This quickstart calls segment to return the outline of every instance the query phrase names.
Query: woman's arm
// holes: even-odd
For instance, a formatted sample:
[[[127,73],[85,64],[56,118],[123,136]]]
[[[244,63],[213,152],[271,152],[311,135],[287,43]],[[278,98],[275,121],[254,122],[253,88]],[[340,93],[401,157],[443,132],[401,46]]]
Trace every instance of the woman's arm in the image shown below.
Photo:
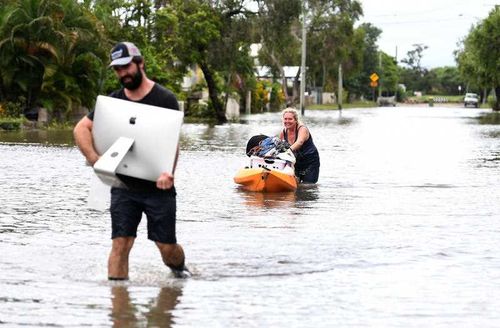
[[[296,142],[292,144],[290,148],[295,152],[296,151],[300,149],[304,143],[308,140],[310,135],[309,132],[308,128],[304,125],[302,125],[298,127],[298,136]]]

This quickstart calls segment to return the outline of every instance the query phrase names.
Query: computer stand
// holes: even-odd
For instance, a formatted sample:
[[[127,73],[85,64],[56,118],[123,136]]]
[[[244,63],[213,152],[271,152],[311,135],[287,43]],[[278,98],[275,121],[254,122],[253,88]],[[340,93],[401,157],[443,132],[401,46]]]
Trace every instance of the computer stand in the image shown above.
[[[123,159],[131,148],[134,143],[134,139],[125,137],[119,137],[115,142],[99,159],[93,166],[94,171],[101,181],[107,185],[114,187],[123,187],[123,184],[116,175],[116,171]]]

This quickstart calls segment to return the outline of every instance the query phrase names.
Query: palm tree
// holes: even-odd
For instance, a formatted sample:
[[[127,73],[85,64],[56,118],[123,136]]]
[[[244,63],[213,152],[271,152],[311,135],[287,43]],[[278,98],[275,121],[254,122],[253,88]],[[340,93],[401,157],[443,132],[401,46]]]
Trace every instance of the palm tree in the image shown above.
[[[99,23],[92,14],[73,0],[17,0],[9,14],[5,15],[0,27],[0,61],[2,94],[21,95],[26,99],[25,107],[44,106],[59,120],[65,119],[65,114],[80,104],[90,106],[98,91],[103,73],[103,62],[106,57],[104,32]]]
[[[41,99],[45,107],[52,108],[53,115],[60,120],[65,119],[67,115],[76,106],[82,105],[88,107],[92,106],[95,99],[101,88],[106,66],[104,62],[107,58],[107,43],[103,29],[97,19],[87,10],[79,6],[72,0],[61,0],[55,23],[55,29],[57,37],[57,45],[55,55],[50,62],[46,63],[41,90]]]
[[[0,60],[2,83],[4,89],[3,94],[8,95],[7,98],[18,98],[21,94],[24,96],[28,109],[34,103],[41,85],[41,78],[44,68],[42,58],[52,56],[54,52],[54,48],[52,44],[46,40],[51,40],[51,17],[47,14],[50,10],[48,1],[30,0],[22,0],[17,2],[10,8],[11,10],[4,17],[0,30]]]

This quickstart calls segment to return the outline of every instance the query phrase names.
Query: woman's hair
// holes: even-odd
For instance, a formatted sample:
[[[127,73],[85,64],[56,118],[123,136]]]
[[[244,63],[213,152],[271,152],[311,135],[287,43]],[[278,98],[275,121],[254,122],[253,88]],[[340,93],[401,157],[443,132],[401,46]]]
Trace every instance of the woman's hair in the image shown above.
[[[287,113],[291,113],[297,122],[297,126],[298,125],[302,124],[301,120],[300,120],[298,111],[294,108],[290,107],[286,107],[282,112],[282,117]]]

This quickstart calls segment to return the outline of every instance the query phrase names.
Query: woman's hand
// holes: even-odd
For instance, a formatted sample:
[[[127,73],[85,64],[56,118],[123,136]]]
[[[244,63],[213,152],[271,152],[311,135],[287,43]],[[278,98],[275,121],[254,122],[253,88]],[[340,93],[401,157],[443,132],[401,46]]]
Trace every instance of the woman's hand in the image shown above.
[[[156,182],[157,189],[158,188],[164,190],[166,190],[172,188],[174,184],[174,177],[170,173],[164,172],[159,176],[159,177]]]

